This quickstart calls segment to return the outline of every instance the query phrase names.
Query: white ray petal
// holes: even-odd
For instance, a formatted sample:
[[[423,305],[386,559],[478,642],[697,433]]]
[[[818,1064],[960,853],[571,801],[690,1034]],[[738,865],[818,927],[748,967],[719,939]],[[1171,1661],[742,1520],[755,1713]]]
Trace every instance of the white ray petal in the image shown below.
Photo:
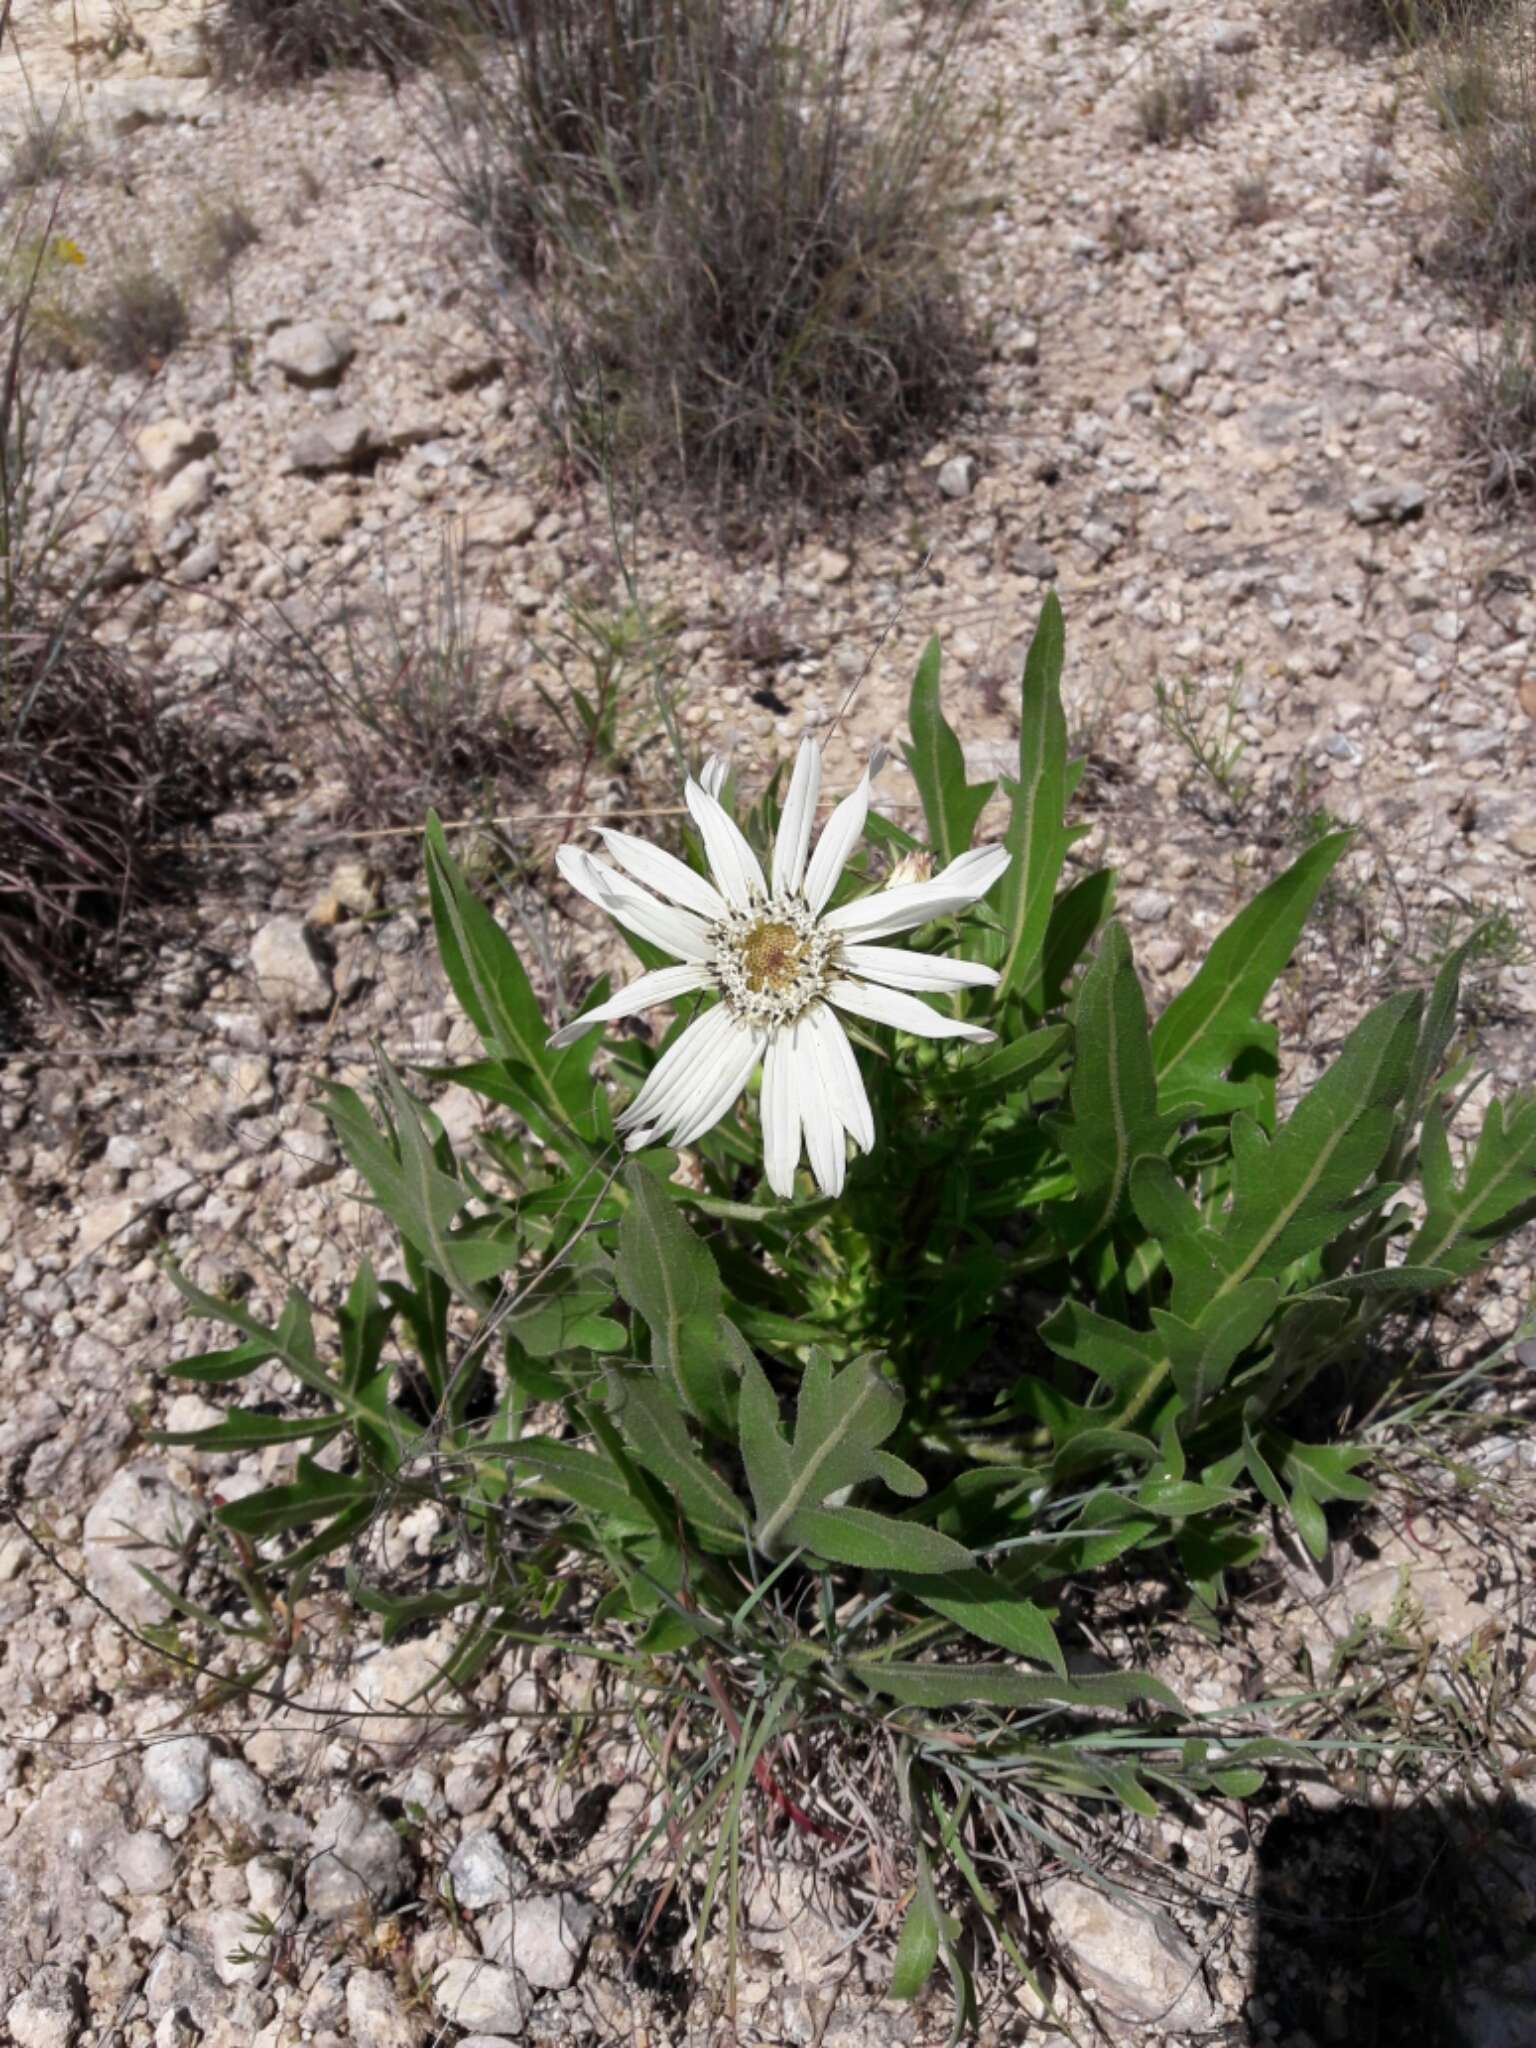
[[[763,1132],[765,1173],[772,1191],[783,1199],[794,1197],[795,1177],[801,1151],[802,1133],[792,1033],[783,1029],[771,1036],[765,1059],[761,1096],[761,1119]]]
[[[700,786],[712,797],[719,801],[728,778],[730,766],[728,756],[713,753],[703,763],[699,776]]]
[[[772,885],[775,895],[796,893],[801,889],[820,787],[821,767],[820,748],[809,737],[801,742],[775,841],[772,864]]]
[[[699,915],[712,925],[726,918],[728,905],[713,885],[673,855],[633,835],[608,828],[598,828],[610,855],[634,880],[660,896]]]
[[[852,943],[843,945],[840,957],[843,964],[857,978],[870,980],[895,989],[919,992],[940,992],[975,986],[995,986],[999,979],[998,971],[981,963],[908,952],[892,948]]]
[[[872,1151],[875,1141],[874,1123],[863,1079],[853,1050],[843,1026],[829,1005],[817,1002],[807,1013],[828,1091],[839,1118],[861,1151]]]
[[[685,788],[685,800],[703,838],[710,869],[720,891],[734,908],[745,910],[768,894],[758,859],[737,826],[715,798],[690,779]]]
[[[734,1035],[723,1050],[708,1089],[689,1101],[683,1114],[676,1119],[671,1143],[682,1146],[695,1142],[724,1117],[746,1088],[754,1068],[762,1056],[766,1041],[766,1034],[737,1025]]]
[[[614,920],[685,961],[703,963],[713,958],[713,946],[705,923],[689,911],[661,902],[579,848],[568,844],[557,852],[557,867],[565,881]]]
[[[988,1029],[939,1015],[920,1000],[917,996],[847,979],[834,980],[826,990],[826,999],[845,1011],[873,1022],[889,1025],[913,1035],[935,1039],[956,1037],[990,1043],[997,1035]]]
[[[835,1197],[842,1193],[846,1172],[844,1128],[828,1092],[807,1017],[801,1017],[793,1028],[792,1054],[808,1155],[815,1179],[823,1194]]]
[[[632,1102],[614,1120],[621,1131],[661,1125],[679,1111],[693,1087],[706,1078],[717,1052],[734,1026],[729,1010],[720,1003],[693,1020],[658,1060]]]
[[[550,1047],[563,1048],[571,1044],[593,1026],[639,1013],[655,1005],[671,1002],[707,986],[710,978],[707,968],[695,963],[656,970],[640,975],[607,1001],[573,1019],[550,1035],[547,1042]]]
[[[829,898],[863,832],[868,813],[872,778],[877,761],[873,758],[855,787],[833,812],[822,831],[806,875],[803,894],[811,909],[818,913]]]
[[[874,892],[826,914],[823,925],[856,940],[870,940],[913,928],[964,909],[983,897],[1006,869],[1011,855],[1003,846],[975,848],[959,856],[930,881]]]

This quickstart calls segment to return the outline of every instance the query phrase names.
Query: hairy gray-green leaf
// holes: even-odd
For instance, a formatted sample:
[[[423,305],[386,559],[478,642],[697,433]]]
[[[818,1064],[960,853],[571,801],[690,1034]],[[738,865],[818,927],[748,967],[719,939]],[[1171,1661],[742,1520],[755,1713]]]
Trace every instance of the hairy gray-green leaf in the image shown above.
[[[913,741],[902,749],[922,800],[931,846],[941,866],[969,849],[978,817],[996,786],[992,782],[968,785],[962,746],[943,716],[940,698],[941,643],[935,638],[929,641],[918,667],[910,696],[909,721]]]
[[[1247,905],[1218,936],[1197,973],[1161,1014],[1151,1035],[1161,1103],[1166,1108],[1222,1109],[1253,1095],[1252,1088],[1233,1092],[1222,1080],[1242,1053],[1257,1053],[1273,1067],[1274,1031],[1259,1021],[1258,1012],[1271,986],[1285,967],[1316,896],[1349,843],[1349,833],[1337,833],[1321,839]]]
[[[1038,973],[1058,881],[1072,836],[1064,822],[1069,791],[1066,724],[1059,694],[1064,652],[1064,624],[1059,601],[1052,592],[1046,597],[1026,661],[1022,686],[1018,779],[1012,793],[1012,814],[1005,838],[1012,857],[999,888],[999,911],[1004,937],[999,1001],[1012,991],[1027,992]]]
[[[848,1660],[848,1669],[869,1688],[906,1704],[933,1709],[974,1704],[1025,1708],[1056,1704],[1083,1707],[1122,1707],[1144,1700],[1182,1714],[1182,1703],[1162,1681],[1140,1672],[1113,1672],[1074,1679],[1021,1673],[1002,1665],[959,1665],[925,1664],[861,1657]]]
[[[1489,1104],[1477,1142],[1458,1181],[1443,1117],[1437,1104],[1425,1118],[1419,1151],[1428,1213],[1406,1252],[1407,1264],[1441,1268],[1458,1275],[1471,1271],[1486,1255],[1493,1242],[1536,1210],[1536,1099],[1535,1095]]]
[[[875,1478],[910,1497],[925,1490],[919,1474],[880,1448],[899,1423],[904,1400],[899,1389],[865,1356],[836,1371],[820,1348],[813,1346],[799,1386],[793,1441],[785,1436],[774,1390],[755,1358],[745,1360],[738,1417],[742,1456],[757,1512],[755,1539],[768,1552],[802,1542],[837,1561],[874,1565],[888,1570],[942,1571],[970,1561],[970,1553],[932,1529],[861,1510],[826,1505],[831,1497]]]
[[[982,1641],[1046,1666],[1064,1678],[1066,1671],[1065,1661],[1049,1618],[1039,1606],[1010,1586],[1003,1572],[977,1566],[932,1578],[904,1577],[898,1582],[924,1604]]]
[[[1073,1008],[1074,1054],[1069,1117],[1049,1119],[1046,1126],[1073,1166],[1078,1191],[1076,1199],[1052,1220],[1064,1245],[1080,1247],[1114,1222],[1125,1194],[1132,1166],[1139,1155],[1161,1153],[1178,1122],[1177,1115],[1159,1115],[1144,999],[1124,930],[1117,922],[1106,928],[1097,956],[1081,982]]]
[[[638,1462],[675,1496],[684,1516],[698,1531],[718,1537],[743,1537],[749,1522],[746,1510],[723,1479],[702,1458],[693,1444],[686,1415],[667,1385],[647,1370],[608,1368],[608,1409]]]
[[[1250,1280],[1276,1277],[1297,1259],[1334,1239],[1360,1212],[1388,1192],[1369,1185],[1386,1151],[1417,1040],[1420,997],[1409,994],[1391,998],[1369,1014],[1352,1034],[1338,1057],[1271,1140],[1254,1119],[1241,1112],[1232,1120],[1232,1198],[1228,1212],[1213,1225],[1180,1194],[1164,1161],[1143,1159],[1132,1174],[1132,1197],[1144,1226],[1157,1237],[1175,1278],[1173,1312],[1188,1323],[1199,1323],[1210,1303],[1230,1297]]]
[[[731,1434],[738,1357],[723,1329],[723,1294],[715,1262],[654,1175],[633,1161],[624,1172],[630,1200],[620,1224],[615,1275],[621,1295],[645,1320],[651,1330],[653,1363],[671,1374],[681,1396],[693,1413],[720,1434]]]

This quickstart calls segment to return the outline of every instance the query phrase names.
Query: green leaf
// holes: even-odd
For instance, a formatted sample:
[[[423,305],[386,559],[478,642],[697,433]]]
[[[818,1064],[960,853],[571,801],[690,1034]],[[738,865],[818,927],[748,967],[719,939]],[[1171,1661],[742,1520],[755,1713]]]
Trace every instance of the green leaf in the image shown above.
[[[1473,941],[1469,940],[1450,954],[1438,971],[1424,1010],[1420,1032],[1404,1095],[1405,1123],[1417,1118],[1427,1101],[1454,1033],[1458,1016],[1461,972]]]
[[[1059,599],[1051,592],[1046,598],[1028,654],[1023,675],[1018,779],[1012,793],[1012,813],[1005,839],[1013,858],[999,886],[999,910],[1004,936],[999,1002],[1011,992],[1028,993],[1039,971],[1055,893],[1071,837],[1065,823],[1068,788],[1066,723],[1059,694],[1064,651],[1064,625]]]
[[[1214,1771],[1211,1782],[1224,1796],[1240,1799],[1251,1798],[1261,1791],[1268,1781],[1267,1775],[1263,1770],[1251,1767]]]
[[[444,969],[458,1000],[489,1051],[524,1068],[548,1107],[558,1108],[549,1089],[547,1071],[552,1057],[545,1046],[549,1028],[515,948],[471,890],[449,851],[439,818],[433,812],[428,818],[425,837],[427,879],[436,935]]]
[[[315,1438],[327,1441],[344,1426],[344,1418],[335,1415],[283,1418],[246,1409],[228,1412],[219,1423],[196,1429],[146,1432],[150,1442],[166,1445],[186,1445],[209,1451],[257,1448]]]
[[[738,1419],[742,1455],[757,1511],[755,1539],[767,1553],[801,1542],[822,1547],[801,1518],[822,1507],[831,1496],[875,1478],[909,1495],[923,1491],[923,1482],[911,1469],[878,1448],[897,1426],[904,1405],[901,1391],[864,1355],[837,1372],[819,1346],[812,1350],[799,1386],[793,1443],[784,1436],[776,1395],[755,1356],[745,1360]],[[942,1561],[890,1566],[894,1569],[941,1570],[962,1561],[952,1540],[944,1539],[948,1553]],[[861,1542],[872,1534],[870,1526],[888,1518],[863,1516],[848,1525],[851,1541]],[[814,1524],[820,1535],[827,1535],[826,1515]]]
[[[951,1537],[926,1525],[850,1505],[833,1508],[801,1508],[791,1522],[792,1540],[832,1562],[887,1574],[929,1574],[964,1568],[971,1563],[971,1553]]]
[[[255,1539],[321,1519],[341,1509],[362,1505],[370,1508],[382,1488],[376,1476],[335,1473],[317,1465],[309,1458],[300,1456],[295,1480],[223,1505],[216,1510],[216,1519],[224,1526]]]
[[[1249,1280],[1280,1276],[1295,1260],[1337,1238],[1356,1216],[1391,1191],[1367,1185],[1393,1137],[1394,1119],[1417,1039],[1420,997],[1406,993],[1377,1006],[1355,1029],[1338,1057],[1271,1140],[1254,1119],[1241,1111],[1232,1121],[1232,1199],[1226,1215],[1209,1224],[1179,1192],[1165,1161],[1143,1159],[1133,1169],[1131,1189],[1139,1218],[1160,1244],[1174,1277],[1173,1311],[1188,1323],[1199,1323],[1211,1304],[1236,1294]]]
[[[1182,1704],[1163,1682],[1143,1672],[1115,1672],[1072,1679],[1019,1673],[1003,1665],[946,1665],[850,1658],[846,1668],[866,1686],[903,1704],[934,1709],[978,1704],[1023,1708],[1057,1705],[1088,1708],[1121,1708],[1144,1700],[1182,1714]]]
[[[1159,1017],[1151,1035],[1161,1105],[1166,1108],[1228,1107],[1231,1099],[1220,1096],[1217,1085],[1242,1055],[1257,1053],[1268,1072],[1273,1070],[1273,1031],[1259,1022],[1258,1012],[1271,986],[1282,972],[1322,885],[1350,842],[1350,833],[1335,833],[1319,841],[1247,905],[1218,936],[1198,971]]]
[[[1293,1297],[1294,1301],[1334,1298],[1348,1300],[1398,1295],[1427,1296],[1443,1291],[1456,1277],[1448,1266],[1400,1265],[1346,1273],[1319,1283],[1304,1294]]]
[[[344,1383],[356,1393],[372,1383],[379,1371],[382,1353],[395,1310],[380,1296],[371,1261],[365,1253],[343,1307],[338,1312]]]
[[[536,1476],[538,1490],[551,1492],[577,1506],[619,1523],[647,1525],[651,1518],[649,1512],[608,1459],[593,1451],[545,1437],[530,1437],[511,1442],[491,1440],[477,1447],[477,1455],[504,1455],[512,1462],[516,1482],[524,1470]]]
[[[411,1116],[414,1144],[410,1165],[403,1156],[405,1142],[402,1133],[382,1131],[358,1095],[344,1084],[334,1084],[327,1095],[326,1110],[344,1153],[369,1186],[385,1216],[426,1261],[443,1270],[432,1249],[468,1198],[460,1183],[437,1166],[417,1114]],[[386,1062],[386,1073],[395,1083],[390,1096],[410,1100]]]
[[[1117,878],[1112,870],[1101,870],[1090,873],[1066,890],[1053,905],[1044,943],[1040,1008],[1047,1014],[1061,1003],[1069,980],[1100,929],[1111,914]]]
[[[1072,1036],[1067,1025],[1055,1025],[1024,1034],[981,1059],[957,1067],[934,1082],[934,1092],[941,1096],[967,1096],[1020,1087],[1032,1076],[1053,1064]]]
[[[1080,984],[1072,1015],[1075,1042],[1069,1117],[1048,1118],[1046,1128],[1074,1167],[1078,1197],[1052,1218],[1052,1226],[1069,1249],[1082,1246],[1112,1224],[1120,1210],[1134,1161],[1143,1154],[1160,1155],[1177,1125],[1176,1116],[1159,1116],[1144,998],[1123,927],[1113,922],[1106,930],[1098,954]]]
[[[228,1384],[246,1376],[257,1366],[276,1355],[273,1343],[261,1338],[250,1338],[231,1348],[197,1354],[169,1364],[165,1369],[171,1374],[203,1384]]]
[[[1201,1514],[1235,1503],[1241,1496],[1232,1488],[1183,1479],[1154,1478],[1146,1480],[1138,1487],[1134,1496],[1136,1504],[1160,1516],[1175,1519]]]
[[[963,748],[943,716],[940,703],[941,643],[931,639],[920,661],[910,697],[909,718],[913,742],[903,750],[924,808],[930,844],[941,867],[969,849],[978,817],[995,788],[995,783],[967,784]]]
[[[1271,1280],[1249,1281],[1208,1305],[1196,1323],[1189,1323],[1170,1312],[1154,1307],[1151,1314],[1176,1389],[1184,1403],[1187,1429],[1208,1400],[1221,1387],[1244,1350],[1257,1339],[1275,1314],[1281,1298],[1279,1286]]]
[[[1065,1661],[1049,1618],[1041,1608],[1009,1586],[1005,1577],[997,1571],[975,1567],[945,1574],[942,1578],[902,1577],[897,1583],[927,1606],[981,1640],[1054,1670],[1059,1676],[1066,1676]]]
[[[684,1515],[699,1530],[718,1538],[740,1539],[746,1532],[750,1517],[725,1481],[703,1460],[692,1443],[686,1417],[667,1388],[647,1367],[622,1371],[610,1366],[607,1371],[609,1410],[638,1461],[674,1495]]]
[[[1326,1517],[1316,1499],[1299,1483],[1293,1488],[1289,1502],[1292,1519],[1307,1548],[1315,1560],[1322,1562],[1328,1554],[1329,1541]]]
[[[888,1993],[894,1999],[906,2000],[916,1997],[926,1983],[937,1961],[941,1937],[941,1915],[930,1886],[920,1882],[904,1917],[894,1955]]]
[[[705,1244],[690,1229],[654,1175],[632,1161],[624,1176],[630,1200],[619,1228],[615,1275],[621,1295],[644,1319],[651,1331],[653,1363],[671,1375],[682,1399],[695,1415],[722,1436],[732,1436],[739,1358],[724,1330],[723,1295],[717,1268]]]
[[[556,1357],[572,1349],[589,1349],[603,1354],[622,1350],[627,1339],[623,1326],[605,1312],[614,1304],[614,1285],[607,1271],[595,1261],[581,1266],[559,1265],[540,1274],[519,1297],[519,1305],[506,1319],[504,1326],[533,1358]]]
[[[1515,1098],[1507,1107],[1497,1100],[1488,1105],[1477,1143],[1465,1165],[1464,1177],[1458,1181],[1442,1114],[1437,1104],[1425,1116],[1420,1151],[1426,1202],[1426,1218],[1405,1253],[1407,1264],[1440,1267],[1460,1276],[1479,1265],[1494,1242],[1526,1220],[1536,1207],[1536,1095]]]

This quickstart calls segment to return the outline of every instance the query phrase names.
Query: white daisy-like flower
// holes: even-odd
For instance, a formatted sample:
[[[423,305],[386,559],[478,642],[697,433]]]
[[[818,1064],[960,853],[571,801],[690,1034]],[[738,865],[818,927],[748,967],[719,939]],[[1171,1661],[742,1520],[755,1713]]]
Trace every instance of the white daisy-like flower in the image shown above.
[[[803,1146],[818,1185],[827,1196],[841,1194],[846,1172],[845,1136],[866,1152],[874,1145],[873,1119],[854,1051],[836,1011],[923,1037],[992,1041],[994,1033],[933,1011],[919,996],[997,984],[997,972],[976,962],[915,954],[873,943],[972,906],[998,881],[1011,856],[996,844],[966,851],[930,880],[899,881],[828,912],[826,906],[864,830],[877,758],[834,811],[812,854],[810,844],[821,779],[820,749],[806,739],[796,759],[767,879],[749,843],[718,799],[724,764],[712,762],[685,790],[687,807],[702,836],[712,880],[704,878],[672,855],[626,832],[600,830],[614,867],[569,844],[560,848],[556,863],[566,882],[616,921],[682,963],[641,975],[611,998],[553,1033],[550,1044],[563,1047],[591,1027],[696,993],[717,996],[664,1053],[617,1122],[630,1150],[664,1139],[675,1147],[695,1142],[728,1112],[761,1062],[765,1171],[774,1193],[789,1198]]]

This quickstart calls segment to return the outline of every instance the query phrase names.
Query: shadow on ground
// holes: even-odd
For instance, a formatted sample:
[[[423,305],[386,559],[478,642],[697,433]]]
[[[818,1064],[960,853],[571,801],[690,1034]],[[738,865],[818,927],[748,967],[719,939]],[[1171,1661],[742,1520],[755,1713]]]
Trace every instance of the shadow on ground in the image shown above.
[[[1324,2048],[1536,2048],[1536,1809],[1508,1797],[1494,1807],[1454,1801],[1388,1812],[1350,1806],[1319,1812],[1300,1806],[1271,1823],[1261,1849],[1256,1963],[1248,2040],[1253,2044]]]

